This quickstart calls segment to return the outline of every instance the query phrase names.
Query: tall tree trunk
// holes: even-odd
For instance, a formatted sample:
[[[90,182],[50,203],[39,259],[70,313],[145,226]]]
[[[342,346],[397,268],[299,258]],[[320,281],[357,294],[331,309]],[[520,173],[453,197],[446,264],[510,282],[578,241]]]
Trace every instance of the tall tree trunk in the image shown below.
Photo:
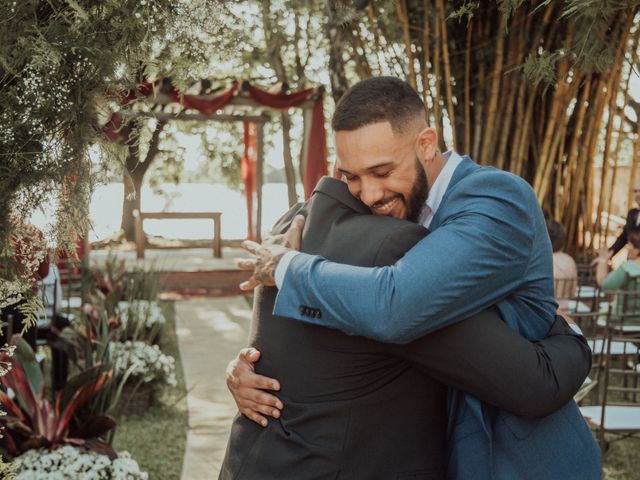
[[[345,42],[344,35],[337,14],[336,4],[338,0],[327,0],[325,4],[326,22],[326,31],[329,42],[329,73],[332,93],[335,103],[339,100],[349,87],[346,75],[344,62]]]
[[[278,80],[283,86],[287,84],[288,78],[280,50],[282,45],[279,42],[272,34],[274,27],[271,20],[271,0],[262,0],[262,15],[267,55]],[[291,121],[288,112],[282,111],[280,116],[282,129],[283,143],[283,156],[285,173],[287,185],[288,199],[289,207],[293,206],[297,201],[295,169],[293,163],[293,158],[291,150]]]
[[[140,152],[138,143],[139,139],[132,136],[134,128],[140,128],[142,120],[133,120],[131,125],[125,128],[123,133],[127,135],[128,155],[125,164],[126,171],[123,178],[124,186],[124,193],[122,207],[121,229],[124,233],[125,240],[130,241],[135,241],[135,228],[133,212],[137,209],[139,212],[141,203],[141,188],[145,175],[159,151],[160,135],[166,124],[165,120],[156,121],[156,125],[151,137],[147,153],[144,159],[140,160],[139,156]]]
[[[135,171],[125,173],[123,178],[124,188],[124,196],[122,206],[122,211],[121,230],[123,231],[125,240],[130,241],[135,241],[135,223],[134,210],[140,211],[141,203],[141,191],[144,175],[141,171],[133,170]]]

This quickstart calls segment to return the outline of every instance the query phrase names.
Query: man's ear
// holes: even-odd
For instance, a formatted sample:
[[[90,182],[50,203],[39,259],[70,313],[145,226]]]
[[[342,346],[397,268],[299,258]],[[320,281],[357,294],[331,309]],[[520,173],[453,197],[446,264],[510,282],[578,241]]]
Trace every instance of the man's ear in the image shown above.
[[[428,162],[433,160],[437,151],[438,145],[438,138],[436,130],[431,127],[425,127],[418,135],[416,143],[416,147],[418,151],[418,155],[422,162],[426,164]]]

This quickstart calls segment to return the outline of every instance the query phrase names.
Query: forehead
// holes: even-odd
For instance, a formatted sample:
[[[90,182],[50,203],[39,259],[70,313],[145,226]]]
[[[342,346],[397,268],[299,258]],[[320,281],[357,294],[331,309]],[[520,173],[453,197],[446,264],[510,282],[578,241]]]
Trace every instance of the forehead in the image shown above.
[[[354,172],[367,169],[379,164],[388,163],[398,164],[405,162],[407,158],[412,159],[413,146],[414,140],[410,135],[400,135],[393,132],[388,122],[378,122],[350,131],[335,131],[336,150],[339,168]]]

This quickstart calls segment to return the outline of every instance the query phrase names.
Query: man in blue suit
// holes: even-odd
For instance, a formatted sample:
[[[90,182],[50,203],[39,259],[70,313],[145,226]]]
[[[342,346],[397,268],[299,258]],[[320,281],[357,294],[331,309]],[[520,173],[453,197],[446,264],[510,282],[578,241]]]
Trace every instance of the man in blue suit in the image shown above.
[[[273,314],[333,328],[385,342],[405,343],[459,321],[495,304],[507,323],[530,341],[544,338],[552,324],[557,306],[553,297],[552,262],[551,248],[541,209],[528,183],[516,176],[493,168],[481,167],[454,152],[439,153],[436,131],[426,125],[424,106],[416,92],[403,81],[382,76],[357,83],[339,102],[333,121],[339,166],[352,194],[369,206],[374,214],[417,220],[432,231],[393,266],[373,268],[352,267],[287,249],[285,243],[296,239],[284,236],[285,245],[247,245],[257,258],[242,265],[256,271],[243,288],[249,289],[260,283],[280,287]],[[574,401],[543,419],[525,419],[487,406],[470,396],[455,391],[450,395],[449,479],[532,479],[541,478],[594,479],[600,476],[599,451]]]

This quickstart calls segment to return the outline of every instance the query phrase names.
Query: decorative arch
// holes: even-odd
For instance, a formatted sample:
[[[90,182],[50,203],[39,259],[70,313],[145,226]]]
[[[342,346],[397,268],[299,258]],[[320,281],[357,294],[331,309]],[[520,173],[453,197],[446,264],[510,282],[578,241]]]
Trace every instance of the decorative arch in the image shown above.
[[[234,121],[243,122],[244,153],[241,162],[241,172],[247,205],[248,221],[248,237],[260,240],[262,213],[263,153],[263,124],[270,119],[263,110],[283,110],[293,107],[302,108],[304,116],[304,136],[300,170],[302,175],[305,199],[309,198],[319,179],[327,173],[327,154],[323,104],[324,87],[307,88],[296,92],[283,92],[273,93],[252,85],[247,81],[234,81],[225,90],[205,94],[212,84],[207,79],[200,82],[200,94],[182,93],[172,85],[170,77],[138,85],[135,89],[123,92],[119,104],[130,109],[113,113],[102,130],[107,139],[114,141],[119,140],[124,117],[146,116],[167,120]],[[137,102],[152,102],[157,105],[179,104],[182,108],[178,113],[136,111],[132,108]],[[223,109],[231,105],[255,107],[263,113],[256,115],[223,114]]]

